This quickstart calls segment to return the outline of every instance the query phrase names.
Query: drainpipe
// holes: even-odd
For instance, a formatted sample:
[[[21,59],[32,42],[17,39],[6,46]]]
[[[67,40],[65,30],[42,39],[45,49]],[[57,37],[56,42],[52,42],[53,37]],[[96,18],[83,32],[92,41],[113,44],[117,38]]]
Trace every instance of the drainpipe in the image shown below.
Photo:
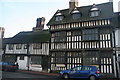
[[[118,72],[117,61],[117,57],[116,48],[116,44],[115,33],[115,29],[113,29],[113,37],[114,41],[113,50],[114,54],[113,55],[115,56],[115,60],[116,70],[116,78],[118,78]]]
[[[29,63],[30,65],[29,53],[30,55],[29,50],[29,44],[27,44],[27,58],[28,56],[27,60],[28,72],[29,70],[29,65],[30,67]]]

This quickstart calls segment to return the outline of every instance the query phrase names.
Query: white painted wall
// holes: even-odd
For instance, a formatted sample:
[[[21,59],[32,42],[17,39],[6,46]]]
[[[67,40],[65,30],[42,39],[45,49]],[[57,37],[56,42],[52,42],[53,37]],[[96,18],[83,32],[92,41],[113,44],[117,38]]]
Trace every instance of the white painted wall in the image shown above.
[[[5,53],[8,54],[27,54],[27,49],[24,49],[24,45],[26,44],[22,44],[22,48],[20,49],[16,49],[17,44],[14,44],[13,50],[9,50],[9,45],[11,44],[7,44],[6,46],[6,50]]]
[[[18,55],[17,60],[19,67],[19,69],[26,70],[28,69],[27,60],[28,62],[28,57],[26,56],[24,56],[24,60],[20,60],[20,55],[19,57]]]
[[[120,48],[120,28],[117,28],[115,32],[115,39],[116,39],[116,47]],[[120,65],[120,62],[118,61],[118,57],[120,57],[118,56],[120,54],[120,51],[116,51],[117,54],[117,66],[116,66],[118,70],[118,74],[120,79],[120,66],[119,65]],[[119,2],[120,3],[120,2]],[[119,5],[120,5],[120,4]]]
[[[116,29],[115,34],[116,43],[116,47],[120,47],[120,29]]]

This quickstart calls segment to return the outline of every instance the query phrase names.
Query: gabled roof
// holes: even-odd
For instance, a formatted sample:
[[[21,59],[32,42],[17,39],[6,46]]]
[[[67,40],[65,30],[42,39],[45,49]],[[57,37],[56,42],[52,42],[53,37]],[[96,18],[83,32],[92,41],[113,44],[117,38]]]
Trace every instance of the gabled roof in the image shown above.
[[[82,14],[81,18],[77,19],[73,19],[71,14],[69,13],[69,9],[66,9],[60,10],[61,14],[65,15],[64,16],[64,19],[61,21],[55,21],[55,16],[57,12],[56,12],[47,24],[49,26],[50,25],[61,24],[68,23],[77,22],[91,20],[101,19],[110,18],[112,17],[114,13],[113,12],[113,3],[112,2],[108,2],[108,3],[99,4],[95,5],[97,6],[97,9],[98,7],[101,13],[100,16],[94,17],[90,17],[90,13],[89,13],[91,8],[92,8],[93,5],[80,7],[77,8]]]
[[[49,31],[47,30],[42,30],[37,32],[29,31],[25,32],[21,32],[17,34],[13,37],[11,38],[7,38],[3,39],[3,43],[8,44],[12,44],[25,43],[36,43],[45,42],[49,42],[50,36]]]

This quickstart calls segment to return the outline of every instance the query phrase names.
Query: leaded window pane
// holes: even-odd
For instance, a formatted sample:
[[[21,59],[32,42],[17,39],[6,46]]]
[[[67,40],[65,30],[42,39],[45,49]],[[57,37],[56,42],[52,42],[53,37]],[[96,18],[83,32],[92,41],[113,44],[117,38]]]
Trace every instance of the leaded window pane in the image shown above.
[[[91,11],[90,17],[91,16],[92,17],[99,16],[99,11]]]
[[[73,19],[77,19],[81,17],[81,14],[80,13],[76,13],[72,15],[73,17]]]
[[[88,30],[83,30],[82,33],[83,33],[82,38],[84,40],[98,40],[99,37],[98,33],[98,29],[86,29]]]
[[[60,15],[61,16],[56,16],[56,21],[62,21],[64,18],[64,16]]]
[[[41,56],[31,56],[31,64],[41,64],[42,58]]]

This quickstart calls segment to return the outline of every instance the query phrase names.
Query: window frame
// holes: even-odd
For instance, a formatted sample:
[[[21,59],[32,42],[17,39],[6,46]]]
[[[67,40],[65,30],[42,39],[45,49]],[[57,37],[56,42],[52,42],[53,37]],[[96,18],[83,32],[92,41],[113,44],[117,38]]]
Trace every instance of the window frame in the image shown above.
[[[16,49],[22,49],[22,44],[16,44]]]
[[[13,50],[14,48],[14,44],[9,44],[8,47],[9,50]]]
[[[83,15],[80,13],[72,13],[72,18],[74,19],[78,19]]]
[[[33,45],[33,49],[42,49],[42,43],[34,43]]]
[[[55,17],[55,21],[62,21],[64,18],[64,16],[62,15],[56,15]]]
[[[98,10],[92,10],[94,11],[90,11],[90,17],[96,17],[100,15],[100,11]]]
[[[23,55],[21,55],[19,59],[20,60],[24,60],[25,56]]]
[[[86,29],[82,30],[82,40],[84,41],[88,41],[91,40],[89,41],[99,40],[99,30],[97,29]],[[97,31],[97,32],[96,33],[96,31]]]

